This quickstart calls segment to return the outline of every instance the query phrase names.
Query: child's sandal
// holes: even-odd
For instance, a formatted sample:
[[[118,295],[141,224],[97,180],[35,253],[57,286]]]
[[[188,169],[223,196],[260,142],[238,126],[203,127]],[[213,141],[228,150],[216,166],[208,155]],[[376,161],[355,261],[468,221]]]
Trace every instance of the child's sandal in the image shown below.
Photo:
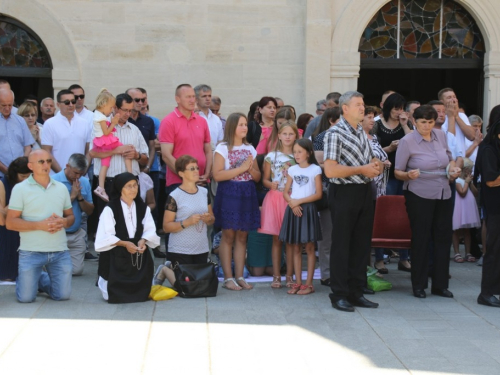
[[[253,289],[253,286],[247,283],[244,277],[240,277],[236,279],[237,284],[243,289],[245,290],[249,290]]]
[[[314,287],[313,285],[301,285],[300,289],[297,293],[297,295],[304,295],[311,294],[315,292]]]
[[[286,276],[286,287],[288,288],[292,288],[294,284],[293,277],[294,276]]]
[[[273,282],[271,284],[271,288],[275,288],[277,289],[282,288],[281,280],[281,276],[273,276]]]
[[[476,258],[469,253],[470,254],[466,254],[465,257],[465,261],[470,262],[476,262]]]
[[[229,290],[238,291],[242,290],[242,287],[239,285],[238,284],[234,278],[228,278],[223,281],[222,287]],[[235,284],[230,286],[232,287],[228,287],[228,283],[229,284],[231,283]]]
[[[298,284],[293,284],[290,290],[287,291],[288,294],[297,294],[300,289],[302,285]]]
[[[464,260],[461,255],[461,254],[458,253],[454,255],[454,261],[457,263],[463,263],[464,261]]]

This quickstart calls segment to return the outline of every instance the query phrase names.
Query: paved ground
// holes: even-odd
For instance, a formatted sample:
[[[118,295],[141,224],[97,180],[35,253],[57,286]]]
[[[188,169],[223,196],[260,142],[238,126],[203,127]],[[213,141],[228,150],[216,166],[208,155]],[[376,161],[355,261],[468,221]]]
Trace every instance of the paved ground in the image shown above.
[[[481,268],[473,264],[451,264],[450,290],[456,295],[453,300],[430,295],[424,300],[413,298],[408,274],[397,270],[394,263],[388,265],[390,272],[387,277],[394,285],[393,291],[377,293],[371,300],[381,303],[378,309],[357,309],[355,313],[342,313],[332,309],[328,297],[329,289],[318,284],[315,294],[307,296],[288,296],[285,289],[273,290],[266,284],[257,284],[253,291],[233,292],[220,288],[217,298],[188,300],[178,298],[168,301],[123,305],[109,305],[103,301],[94,283],[97,264],[86,262],[85,276],[74,278],[72,298],[65,302],[55,302],[41,295],[31,304],[16,303],[14,286],[0,286],[0,374],[154,374],[298,374],[500,374],[500,310],[477,305]]]

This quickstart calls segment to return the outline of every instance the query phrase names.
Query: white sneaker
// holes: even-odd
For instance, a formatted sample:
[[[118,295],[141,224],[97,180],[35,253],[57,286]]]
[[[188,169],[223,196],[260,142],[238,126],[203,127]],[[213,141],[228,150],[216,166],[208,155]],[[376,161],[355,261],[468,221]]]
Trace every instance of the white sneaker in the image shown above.
[[[483,260],[484,256],[482,256],[476,264],[478,266],[482,266],[483,264]]]
[[[163,285],[164,281],[164,280],[159,279],[158,277],[161,272],[161,270],[166,266],[164,265],[159,265],[157,269],[154,276],[152,285]]]

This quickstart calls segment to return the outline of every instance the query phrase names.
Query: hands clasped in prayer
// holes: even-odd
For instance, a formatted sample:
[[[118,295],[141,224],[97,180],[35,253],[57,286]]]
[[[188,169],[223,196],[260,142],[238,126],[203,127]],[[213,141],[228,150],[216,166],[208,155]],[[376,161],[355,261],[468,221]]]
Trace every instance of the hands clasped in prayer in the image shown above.
[[[53,234],[63,229],[64,229],[64,225],[66,221],[66,219],[57,215],[54,212],[50,217],[42,221],[43,230],[52,234]]]

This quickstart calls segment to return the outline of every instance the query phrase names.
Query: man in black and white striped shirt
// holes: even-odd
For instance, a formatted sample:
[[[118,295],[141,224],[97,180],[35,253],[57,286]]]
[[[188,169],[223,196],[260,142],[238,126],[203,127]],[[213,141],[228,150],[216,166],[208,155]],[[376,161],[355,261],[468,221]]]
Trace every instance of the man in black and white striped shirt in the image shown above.
[[[380,161],[374,156],[367,137],[360,124],[364,117],[364,103],[362,94],[354,91],[344,93],[339,100],[342,115],[340,121],[325,134],[324,145],[325,174],[330,180],[328,195],[333,227],[331,252],[330,259],[331,284],[332,293],[330,297],[333,307],[341,311],[354,312],[353,306],[375,308],[379,305],[364,298],[363,294],[366,284],[366,268],[369,258],[373,220],[373,199],[371,185],[372,179],[383,171],[383,167]]]

